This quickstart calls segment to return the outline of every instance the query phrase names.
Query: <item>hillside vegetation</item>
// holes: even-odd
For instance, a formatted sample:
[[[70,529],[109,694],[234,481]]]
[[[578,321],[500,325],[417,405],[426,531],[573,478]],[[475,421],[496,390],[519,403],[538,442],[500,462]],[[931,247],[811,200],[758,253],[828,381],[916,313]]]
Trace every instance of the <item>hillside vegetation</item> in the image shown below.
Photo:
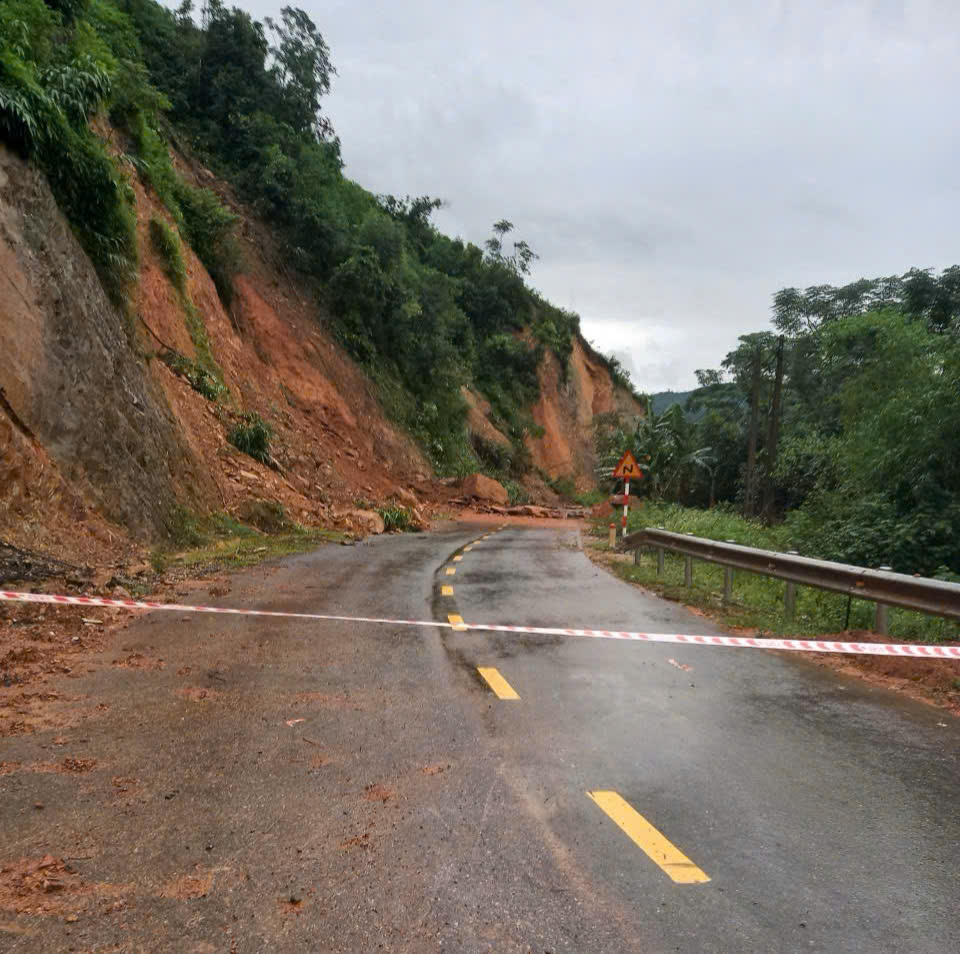
[[[170,264],[170,281],[183,283],[177,264],[179,242],[189,244],[207,269],[226,308],[243,265],[233,234],[237,218],[213,191],[189,183],[178,171],[169,146],[201,159],[280,235],[289,261],[344,348],[375,379],[383,406],[421,445],[439,473],[464,474],[479,467],[506,477],[522,475],[532,467],[527,439],[540,433],[529,412],[539,393],[538,366],[549,351],[565,372],[580,327],[578,317],[543,300],[525,281],[537,254],[522,240],[513,241],[511,222],[498,220],[484,248],[442,235],[429,221],[439,199],[374,195],[343,175],[339,141],[320,107],[336,72],[322,33],[302,10],[288,7],[262,23],[215,0],[206,6],[201,27],[188,0],[174,13],[152,0],[7,0],[0,6],[0,138],[39,166],[114,302],[124,308],[137,275],[138,248],[131,182],[135,176],[161,198],[170,222],[151,225],[151,239]],[[194,315],[196,363],[174,367],[215,398],[223,387],[214,355],[204,352],[202,316]],[[494,427],[508,438],[507,445],[468,434],[465,387],[485,395]]]
[[[701,507],[721,504],[767,524],[784,523],[776,538],[803,553],[870,566],[889,565],[898,570],[955,578],[960,572],[960,266],[937,272],[914,268],[900,276],[858,281],[843,287],[822,286],[778,291],[773,300],[773,329],[744,335],[718,368],[698,371],[699,386],[684,403],[650,416],[633,429],[611,423],[605,437],[609,454],[626,441],[646,460],[650,474],[641,491],[656,499]]]

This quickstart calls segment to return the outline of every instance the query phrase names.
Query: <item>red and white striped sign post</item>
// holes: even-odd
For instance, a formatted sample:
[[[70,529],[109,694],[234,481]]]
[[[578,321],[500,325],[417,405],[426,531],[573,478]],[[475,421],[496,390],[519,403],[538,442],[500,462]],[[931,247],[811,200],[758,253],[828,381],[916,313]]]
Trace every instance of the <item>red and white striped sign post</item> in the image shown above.
[[[642,479],[643,473],[629,449],[623,455],[613,471],[613,476],[624,480],[624,492],[623,511],[621,524],[623,537],[627,536],[627,522],[629,506],[630,484],[631,478]]]

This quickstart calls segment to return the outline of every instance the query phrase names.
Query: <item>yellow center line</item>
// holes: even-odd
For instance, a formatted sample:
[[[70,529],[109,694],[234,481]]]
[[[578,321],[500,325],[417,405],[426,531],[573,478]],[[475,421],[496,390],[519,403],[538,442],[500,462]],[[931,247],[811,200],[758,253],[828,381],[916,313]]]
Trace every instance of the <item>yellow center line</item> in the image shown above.
[[[464,548],[464,552],[468,552],[472,550],[472,545],[469,545]]]
[[[467,628],[464,624],[463,618],[457,614],[448,614],[448,620],[450,624],[452,624],[454,631],[466,631]]]
[[[709,877],[616,792],[599,790],[586,793],[674,882],[684,884],[710,882]]]
[[[442,596],[454,596],[454,591],[453,586],[449,585],[443,585],[441,589]]]
[[[504,700],[519,700],[520,698],[517,693],[495,667],[478,667],[477,670],[480,675],[487,683],[499,699]]]
[[[455,575],[456,571],[456,568],[452,567],[447,567],[446,570],[446,575],[450,576]]]
[[[453,557],[453,561],[455,562],[459,562],[463,559],[462,555],[458,555]]]

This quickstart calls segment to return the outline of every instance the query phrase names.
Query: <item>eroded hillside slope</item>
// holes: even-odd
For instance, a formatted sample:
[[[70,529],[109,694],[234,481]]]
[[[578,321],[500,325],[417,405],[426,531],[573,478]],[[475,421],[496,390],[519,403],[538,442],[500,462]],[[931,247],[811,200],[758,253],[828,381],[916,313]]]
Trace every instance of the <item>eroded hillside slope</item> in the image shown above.
[[[383,412],[374,386],[321,324],[313,292],[284,267],[282,247],[264,226],[248,215],[237,230],[242,262],[228,314],[207,271],[184,242],[185,286],[180,294],[151,235],[152,222],[173,223],[152,190],[133,178],[140,268],[126,315],[111,304],[39,172],[26,161],[0,147],[0,314],[0,447],[0,535],[8,541],[75,560],[97,562],[132,539],[146,544],[171,534],[184,513],[228,512],[242,515],[251,501],[280,502],[290,517],[306,525],[365,530],[353,510],[391,500],[422,512],[455,493],[437,480],[425,455]],[[533,461],[545,477],[573,477],[582,487],[592,483],[592,416],[616,408],[640,412],[629,393],[615,387],[606,368],[577,337],[566,376],[552,352],[546,352],[539,371],[541,394],[531,413],[543,432],[527,438]],[[206,341],[199,341],[220,371],[225,393],[211,401],[160,358],[175,353],[199,362],[196,318]],[[228,440],[229,429],[250,412],[258,415],[271,427],[270,467],[240,452]],[[510,441],[497,430],[483,394],[469,395],[468,430],[488,441]],[[244,213],[226,186],[200,173],[235,212]],[[533,500],[549,492],[533,471],[525,483]]]

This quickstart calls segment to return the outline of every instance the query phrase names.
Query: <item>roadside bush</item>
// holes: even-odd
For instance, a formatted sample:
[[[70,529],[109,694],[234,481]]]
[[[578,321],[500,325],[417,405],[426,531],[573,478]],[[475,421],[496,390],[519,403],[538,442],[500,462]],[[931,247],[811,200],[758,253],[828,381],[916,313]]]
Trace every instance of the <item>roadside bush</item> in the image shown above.
[[[269,466],[272,460],[269,449],[272,436],[272,428],[255,412],[242,414],[241,420],[228,432],[228,440],[239,450],[254,459]]]
[[[607,499],[609,495],[599,488],[595,488],[586,492],[578,494],[574,497],[575,502],[581,506],[589,509]]]
[[[202,546],[208,538],[201,532],[197,518],[183,506],[176,505],[169,513],[165,522],[166,535],[175,546],[185,548]]]
[[[504,478],[501,482],[507,492],[509,505],[514,506],[525,504],[530,502],[530,496],[524,487],[515,480],[508,478]]]
[[[562,498],[571,501],[575,499],[576,489],[575,482],[572,476],[561,476],[547,481],[552,490]]]
[[[413,515],[407,508],[400,506],[385,507],[377,508],[377,512],[383,519],[386,531],[405,531],[411,529],[412,519]]]

